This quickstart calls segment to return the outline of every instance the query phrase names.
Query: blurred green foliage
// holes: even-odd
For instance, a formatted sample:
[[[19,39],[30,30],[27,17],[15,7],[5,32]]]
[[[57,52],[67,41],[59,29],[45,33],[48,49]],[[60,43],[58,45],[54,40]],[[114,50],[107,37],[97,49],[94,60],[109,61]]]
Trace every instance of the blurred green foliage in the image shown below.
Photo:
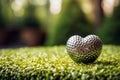
[[[31,4],[28,0],[28,3],[25,8],[25,11],[22,22],[23,27],[31,27],[35,28],[36,27],[40,27],[41,25],[40,26],[40,21],[39,20],[35,14],[36,8],[37,8],[36,5]]]
[[[4,26],[5,24],[5,20],[3,16],[3,12],[1,11],[3,11],[2,2],[0,0],[0,28]]]
[[[119,38],[120,32],[120,4],[116,7],[115,7],[114,11],[111,17],[106,18],[103,24],[103,25],[98,32],[98,34],[105,44],[115,44],[119,45],[120,43],[120,36]]]
[[[84,13],[83,12],[80,7],[80,3],[76,0],[72,0],[72,1],[67,0],[66,3],[64,0],[63,3],[64,1],[63,6],[63,10],[62,10],[58,19],[54,25],[53,24],[54,28],[53,32],[48,40],[47,44],[50,45],[61,45],[66,44],[67,39],[71,36],[74,35],[78,35],[85,36],[91,33],[93,33],[93,27],[92,29],[91,25],[87,20]]]
[[[79,35],[84,37],[85,36],[89,34],[93,34],[95,31],[92,26],[93,26],[94,22],[91,24],[86,17],[87,16],[85,15],[90,16],[89,14],[84,14],[84,13],[81,8],[82,4],[83,5],[82,1],[78,0],[72,0],[74,1],[68,0],[62,0],[62,8],[60,13],[58,14],[52,14],[54,13],[50,12],[50,8],[51,4],[49,0],[44,1],[40,0],[41,4],[38,4],[39,0],[28,0],[24,1],[14,0],[0,0],[0,28],[7,27],[11,28],[12,27],[16,29],[17,28],[19,29],[25,27],[36,27],[45,29],[46,30],[48,39],[47,37],[46,45],[61,45],[66,44],[67,39],[71,36],[74,35]],[[119,20],[120,16],[120,5],[116,7],[115,8],[113,14],[111,17],[106,18],[103,24],[104,25],[100,27],[100,29],[97,34],[98,34],[105,44],[120,44],[120,36],[119,38],[120,30],[120,24]],[[84,5],[89,5],[86,1],[83,3],[87,3]],[[44,3],[45,4],[41,5],[43,1]],[[95,12],[90,12],[93,13]]]
[[[6,24],[10,24],[11,20],[12,16],[13,17],[11,8],[11,4],[12,0],[0,0],[0,24],[5,26]]]

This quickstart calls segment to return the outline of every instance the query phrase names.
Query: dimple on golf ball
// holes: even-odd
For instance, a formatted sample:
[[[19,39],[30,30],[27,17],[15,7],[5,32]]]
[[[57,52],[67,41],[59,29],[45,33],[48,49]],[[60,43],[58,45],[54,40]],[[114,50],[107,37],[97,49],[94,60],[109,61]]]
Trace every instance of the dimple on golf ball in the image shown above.
[[[100,38],[98,36],[94,35],[89,35],[84,38],[82,38],[82,37],[78,35],[73,35],[75,36],[70,37],[67,42],[67,46],[66,44],[67,47],[67,51],[69,55],[72,59],[73,60],[78,63],[82,63],[80,62],[85,63],[91,63],[95,61],[99,56],[101,52],[102,48],[102,42]]]

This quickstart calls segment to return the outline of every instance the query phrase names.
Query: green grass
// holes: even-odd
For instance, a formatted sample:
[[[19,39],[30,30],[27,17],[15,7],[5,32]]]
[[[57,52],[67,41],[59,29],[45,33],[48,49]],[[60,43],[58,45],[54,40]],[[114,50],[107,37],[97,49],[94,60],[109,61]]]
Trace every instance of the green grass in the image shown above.
[[[116,80],[120,79],[120,46],[105,45],[103,48],[101,55],[99,57],[94,63],[90,64],[78,64],[76,63],[72,60],[71,59],[67,53],[66,50],[65,46],[46,47],[38,47],[28,48],[10,49],[4,49],[0,50],[0,80],[15,80],[13,79],[20,80],[59,80],[59,79],[64,80],[73,80],[77,79],[84,80],[97,80],[95,79],[104,80]]]

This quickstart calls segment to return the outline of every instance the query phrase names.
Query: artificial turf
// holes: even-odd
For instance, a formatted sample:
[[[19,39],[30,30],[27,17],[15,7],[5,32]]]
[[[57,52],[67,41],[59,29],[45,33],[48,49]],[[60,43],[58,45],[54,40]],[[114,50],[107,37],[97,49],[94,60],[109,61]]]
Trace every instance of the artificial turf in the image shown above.
[[[0,80],[77,80],[75,79],[80,80],[119,80],[120,78],[120,46],[108,45],[104,45],[102,51],[101,55],[99,57],[94,63],[88,64],[84,64],[82,63],[78,64],[73,61],[69,56],[66,51],[66,47],[64,46],[45,47],[35,47],[29,48],[27,47],[15,49],[1,49],[0,52]]]

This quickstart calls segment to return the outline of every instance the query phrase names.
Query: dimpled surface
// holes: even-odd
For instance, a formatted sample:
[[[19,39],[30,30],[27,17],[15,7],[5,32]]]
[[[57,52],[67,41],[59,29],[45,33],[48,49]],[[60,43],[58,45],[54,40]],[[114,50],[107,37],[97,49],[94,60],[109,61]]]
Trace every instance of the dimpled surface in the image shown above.
[[[98,36],[94,35],[89,35],[84,38],[82,38],[82,37],[78,35],[73,35],[75,36],[70,37],[67,42],[67,51],[70,56],[75,62],[80,63],[80,62],[87,63],[91,63],[95,61],[99,56],[101,52],[102,48],[102,42]]]

